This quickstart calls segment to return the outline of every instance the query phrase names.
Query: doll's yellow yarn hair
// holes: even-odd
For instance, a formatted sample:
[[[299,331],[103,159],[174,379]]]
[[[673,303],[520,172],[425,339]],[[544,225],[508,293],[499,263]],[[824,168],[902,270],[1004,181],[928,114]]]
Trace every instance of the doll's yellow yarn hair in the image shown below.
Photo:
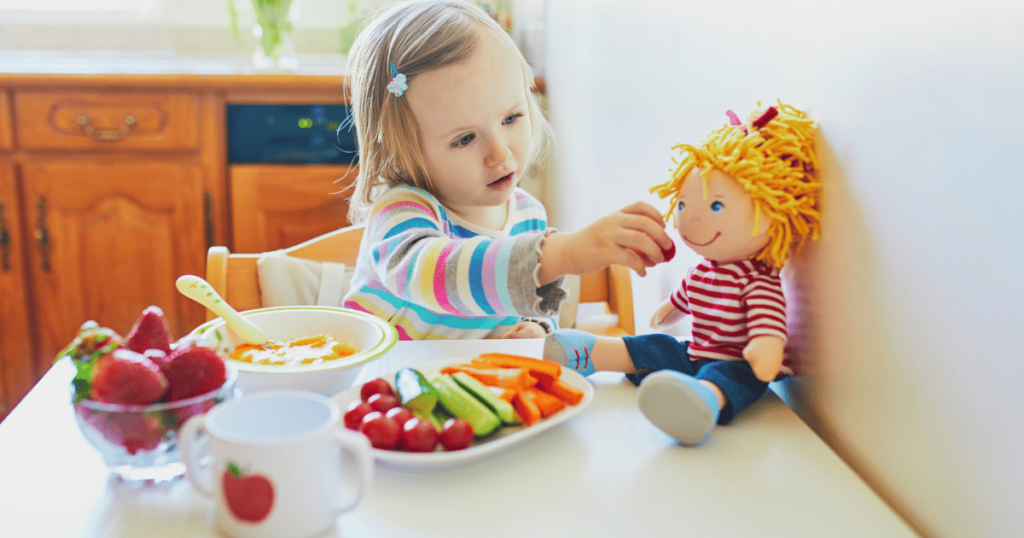
[[[650,189],[661,198],[670,197],[671,204],[665,216],[666,222],[674,211],[683,182],[694,167],[701,169],[704,197],[708,196],[708,174],[712,168],[717,168],[736,178],[753,200],[755,209],[754,235],[760,225],[760,218],[771,218],[767,234],[770,238],[769,244],[751,258],[779,269],[791,254],[797,254],[808,237],[817,241],[820,231],[820,216],[818,207],[821,185],[817,177],[818,164],[813,145],[815,125],[801,110],[778,102],[778,115],[759,128],[755,128],[755,121],[765,110],[756,110],[744,125],[724,125],[708,135],[698,148],[688,144],[678,144],[672,148],[684,154],[681,159],[672,158],[676,166],[669,180]]]

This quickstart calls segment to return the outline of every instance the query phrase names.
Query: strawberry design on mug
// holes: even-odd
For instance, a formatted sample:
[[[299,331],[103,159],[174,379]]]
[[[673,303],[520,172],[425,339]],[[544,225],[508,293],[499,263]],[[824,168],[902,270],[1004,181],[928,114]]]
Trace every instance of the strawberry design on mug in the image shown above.
[[[265,519],[270,512],[274,501],[274,489],[272,483],[264,476],[256,474],[247,474],[243,469],[233,462],[229,462],[222,476],[223,496],[233,516],[240,520],[253,523],[257,523]]]

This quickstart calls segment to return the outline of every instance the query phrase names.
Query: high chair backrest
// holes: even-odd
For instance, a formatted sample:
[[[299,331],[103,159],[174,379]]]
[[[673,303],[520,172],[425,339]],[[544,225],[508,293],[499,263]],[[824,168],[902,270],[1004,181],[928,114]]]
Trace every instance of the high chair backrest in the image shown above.
[[[577,328],[600,335],[615,336],[634,335],[632,294],[629,271],[625,266],[613,266],[606,269],[578,277],[566,276],[565,287],[569,289],[569,298],[563,303],[559,323],[561,327],[575,327],[577,306],[582,303],[603,303],[606,315],[584,319]],[[266,253],[233,254],[224,246],[215,246],[208,249],[206,279],[225,301],[239,311],[249,310],[263,307],[257,274],[257,262]],[[342,263],[350,267],[355,267],[364,227],[360,225],[339,229],[284,250],[288,256],[324,262]],[[207,311],[208,320],[216,316]]]
[[[239,311],[254,309],[262,306],[261,296],[257,274],[257,262],[266,253],[240,254],[232,254],[225,246],[213,246],[208,251],[207,258],[206,279],[225,301]],[[316,261],[342,263],[351,267],[355,266],[364,227],[360,225],[341,229],[325,234],[284,250],[287,255]],[[208,320],[216,316],[207,311]]]

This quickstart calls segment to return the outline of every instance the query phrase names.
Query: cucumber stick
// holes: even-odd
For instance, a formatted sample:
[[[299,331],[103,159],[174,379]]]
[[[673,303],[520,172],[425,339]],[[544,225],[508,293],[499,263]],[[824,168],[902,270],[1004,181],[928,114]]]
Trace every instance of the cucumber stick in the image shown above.
[[[464,419],[469,423],[475,435],[481,437],[491,434],[501,425],[502,420],[479,400],[459,385],[451,376],[441,375],[433,378],[431,382],[436,389],[441,405],[454,415]]]
[[[428,420],[434,424],[440,431],[444,420],[435,414],[440,397],[434,386],[417,370],[410,368],[404,368],[395,373],[395,386],[402,406],[410,410],[414,416]]]
[[[521,422],[512,405],[508,402],[498,397],[485,385],[478,380],[463,372],[457,372],[451,376],[459,385],[485,404],[489,408],[499,417],[504,424],[512,425],[521,423]]]

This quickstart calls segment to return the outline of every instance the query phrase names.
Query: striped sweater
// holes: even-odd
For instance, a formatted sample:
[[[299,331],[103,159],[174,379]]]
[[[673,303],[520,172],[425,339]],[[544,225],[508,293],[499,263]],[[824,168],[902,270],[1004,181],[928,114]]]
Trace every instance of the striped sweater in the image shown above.
[[[742,350],[753,336],[772,335],[787,341],[786,306],[778,271],[749,260],[720,264],[704,258],[699,264],[691,269],[679,288],[670,297],[672,304],[679,310],[694,317],[692,327],[693,338],[688,350],[691,359],[743,360]],[[788,360],[784,360],[780,373],[792,375]]]
[[[466,222],[448,210],[430,192],[407,186],[396,186],[385,191],[376,199],[366,226],[350,290],[344,299],[344,306],[370,313],[393,324],[403,340],[496,338],[525,317],[553,317],[565,295],[559,279],[542,287],[537,282],[541,244],[547,233],[546,213],[542,205],[525,191],[517,189],[509,202],[509,217],[503,230],[488,230]],[[554,327],[554,319],[546,319],[546,323]]]

